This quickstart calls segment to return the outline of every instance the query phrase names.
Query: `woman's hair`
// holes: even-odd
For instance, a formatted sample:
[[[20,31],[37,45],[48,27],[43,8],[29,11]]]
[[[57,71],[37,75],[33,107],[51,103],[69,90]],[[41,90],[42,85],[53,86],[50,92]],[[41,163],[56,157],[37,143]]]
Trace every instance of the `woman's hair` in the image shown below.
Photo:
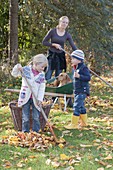
[[[62,16],[61,18],[60,16],[59,22],[59,24],[62,20],[67,19],[69,23],[69,18],[66,16]],[[59,28],[59,25],[57,25],[56,28]]]
[[[69,18],[66,16],[62,16],[59,20],[59,22],[65,19],[68,19],[69,22]]]

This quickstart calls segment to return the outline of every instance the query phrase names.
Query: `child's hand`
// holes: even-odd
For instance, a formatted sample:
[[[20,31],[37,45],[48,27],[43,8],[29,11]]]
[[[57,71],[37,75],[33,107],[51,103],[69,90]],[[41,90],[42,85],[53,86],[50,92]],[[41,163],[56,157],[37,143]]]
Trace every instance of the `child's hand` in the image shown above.
[[[42,106],[42,102],[38,100],[37,103],[37,105],[41,107]]]
[[[23,70],[23,66],[22,68],[21,64],[17,64],[18,70],[21,71]]]
[[[75,71],[74,73],[74,77],[79,78],[80,78],[80,74],[77,74],[79,73]]]

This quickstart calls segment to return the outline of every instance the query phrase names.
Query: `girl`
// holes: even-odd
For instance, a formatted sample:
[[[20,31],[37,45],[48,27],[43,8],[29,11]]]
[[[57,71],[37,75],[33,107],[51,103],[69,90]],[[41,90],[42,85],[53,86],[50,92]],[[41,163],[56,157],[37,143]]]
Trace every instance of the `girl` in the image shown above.
[[[40,124],[39,120],[40,110],[38,106],[39,105],[40,105],[43,100],[45,89],[45,76],[44,69],[48,66],[48,62],[46,56],[42,54],[37,54],[39,55],[34,56],[32,61],[30,64],[30,65],[22,67],[21,64],[19,64],[15,65],[12,71],[12,75],[15,77],[21,76],[21,72],[23,72],[32,89],[33,92],[37,98],[37,102],[34,97],[31,93],[31,91],[24,77],[22,77],[22,84],[19,96],[18,102],[18,106],[21,107],[22,105],[22,131],[25,132],[29,132],[30,130],[30,106],[32,106],[32,117],[33,121],[32,128],[33,131],[38,132],[40,129]]]

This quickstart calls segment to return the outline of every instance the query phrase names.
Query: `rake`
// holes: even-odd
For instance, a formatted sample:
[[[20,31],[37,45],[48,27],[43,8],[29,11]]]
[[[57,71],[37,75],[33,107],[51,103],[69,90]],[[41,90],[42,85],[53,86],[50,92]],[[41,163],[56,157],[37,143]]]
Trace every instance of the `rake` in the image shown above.
[[[60,143],[59,142],[55,134],[50,122],[49,122],[47,117],[41,105],[39,105],[39,107],[44,118],[49,127],[50,131],[53,136],[56,143]],[[22,70],[21,73],[23,77],[24,77],[30,90],[31,90],[31,92],[36,101],[37,101],[36,95],[34,93],[31,86],[28,81],[24,73],[23,72]]]
[[[112,88],[113,88],[113,86],[111,85],[102,78],[96,73],[90,69],[89,69],[91,73],[92,73],[105,83],[107,85]],[[72,55],[66,51],[62,48],[61,49],[61,50],[68,54],[70,56]]]

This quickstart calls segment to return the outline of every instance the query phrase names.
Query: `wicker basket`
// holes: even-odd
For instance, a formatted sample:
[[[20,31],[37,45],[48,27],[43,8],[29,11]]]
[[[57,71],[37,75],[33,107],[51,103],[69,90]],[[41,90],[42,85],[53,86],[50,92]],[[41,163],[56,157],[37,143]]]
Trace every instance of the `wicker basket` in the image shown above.
[[[11,112],[13,122],[14,126],[14,129],[20,131],[22,130],[22,108],[17,106],[17,102],[15,101],[13,101],[9,103],[9,105]],[[40,120],[40,127],[43,132],[46,124],[46,123],[45,119],[44,119],[42,114],[41,113],[39,118]],[[48,118],[51,107],[51,104],[47,104],[47,105],[43,107],[43,109],[47,117]],[[30,128],[32,128],[32,108],[30,111]]]

